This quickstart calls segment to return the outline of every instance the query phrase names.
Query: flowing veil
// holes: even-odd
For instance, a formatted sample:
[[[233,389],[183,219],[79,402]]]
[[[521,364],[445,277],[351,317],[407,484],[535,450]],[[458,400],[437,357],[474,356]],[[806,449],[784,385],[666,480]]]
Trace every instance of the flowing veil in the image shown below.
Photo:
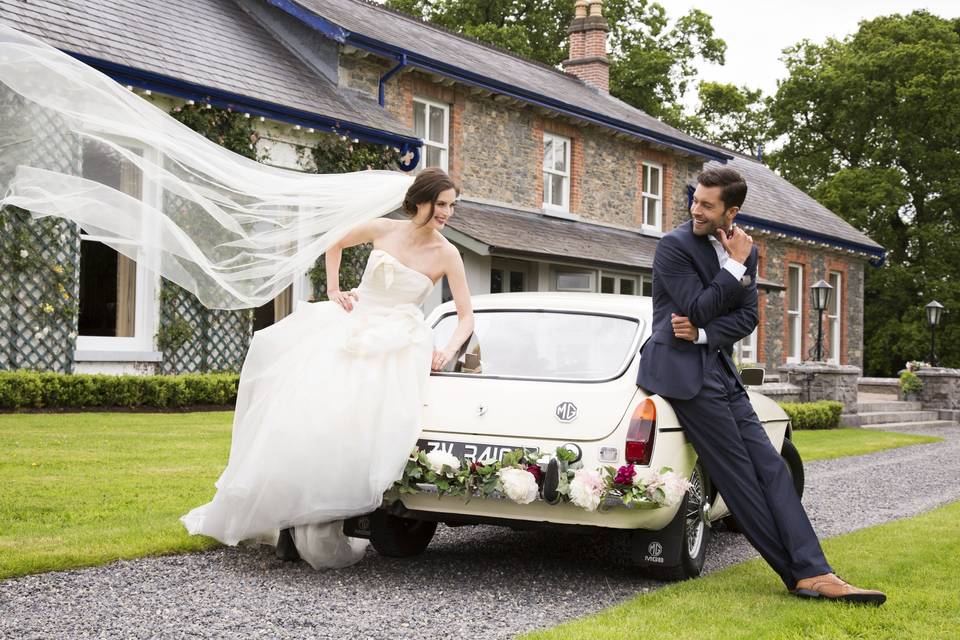
[[[96,70],[38,40],[0,23],[0,114],[0,204],[28,209],[34,217],[57,216],[76,222],[87,233],[149,269],[189,290],[208,308],[234,309],[258,306],[274,298],[331,245],[359,223],[377,218],[399,207],[412,178],[396,171],[373,171],[326,175],[308,174],[266,166],[220,147]],[[57,154],[71,154],[83,160],[67,171],[53,159]]]

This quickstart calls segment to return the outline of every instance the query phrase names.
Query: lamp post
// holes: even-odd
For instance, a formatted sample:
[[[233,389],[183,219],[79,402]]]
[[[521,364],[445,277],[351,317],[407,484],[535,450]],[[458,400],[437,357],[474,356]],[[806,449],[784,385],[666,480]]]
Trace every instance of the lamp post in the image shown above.
[[[940,303],[935,300],[927,304],[925,307],[928,322],[931,332],[931,344],[928,359],[932,366],[937,366],[939,365],[935,350],[935,332],[941,318],[944,308]]]
[[[823,338],[822,317],[823,311],[828,307],[831,292],[833,287],[822,279],[811,286],[813,305],[818,314],[818,329],[817,338],[815,346],[815,361],[821,361],[823,353]]]

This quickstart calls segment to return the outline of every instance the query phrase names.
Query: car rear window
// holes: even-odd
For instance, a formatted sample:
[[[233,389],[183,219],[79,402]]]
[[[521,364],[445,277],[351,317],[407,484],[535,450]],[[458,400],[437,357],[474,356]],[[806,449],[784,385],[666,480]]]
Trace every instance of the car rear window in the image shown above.
[[[641,328],[638,319],[619,316],[582,313],[542,311],[482,310],[475,312],[475,332],[457,361],[446,368],[448,372],[501,377],[541,378],[565,380],[594,381],[611,379],[621,374],[634,354]],[[433,328],[434,346],[441,349],[448,343],[457,325],[456,314],[448,314],[439,319]]]

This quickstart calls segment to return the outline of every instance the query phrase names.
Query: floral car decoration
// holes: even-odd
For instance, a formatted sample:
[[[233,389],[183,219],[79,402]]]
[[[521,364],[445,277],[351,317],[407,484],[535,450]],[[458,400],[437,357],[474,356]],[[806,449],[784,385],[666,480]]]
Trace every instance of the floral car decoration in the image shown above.
[[[472,498],[507,498],[518,504],[528,504],[542,496],[545,473],[552,459],[556,458],[559,468],[557,492],[561,502],[568,502],[591,512],[618,505],[641,508],[672,507],[681,500],[690,486],[687,479],[675,474],[671,468],[639,469],[632,464],[617,467],[607,466],[594,469],[584,468],[581,462],[573,462],[575,455],[559,446],[554,454],[540,454],[518,449],[505,454],[500,461],[485,463],[457,457],[443,450],[425,451],[415,448],[406,464],[403,474],[393,487],[401,494],[411,494],[429,490],[442,496],[461,497],[468,501]]]

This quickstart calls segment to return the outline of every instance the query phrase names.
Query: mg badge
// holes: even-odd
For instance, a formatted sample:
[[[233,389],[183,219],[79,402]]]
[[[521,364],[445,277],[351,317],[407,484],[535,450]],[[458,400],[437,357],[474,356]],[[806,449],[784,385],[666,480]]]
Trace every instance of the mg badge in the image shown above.
[[[659,542],[655,541],[648,544],[648,554],[653,557],[659,557],[662,553],[662,546]]]
[[[563,402],[556,407],[555,414],[557,418],[560,422],[567,423],[574,421],[577,418],[578,410],[575,404],[571,402]]]

